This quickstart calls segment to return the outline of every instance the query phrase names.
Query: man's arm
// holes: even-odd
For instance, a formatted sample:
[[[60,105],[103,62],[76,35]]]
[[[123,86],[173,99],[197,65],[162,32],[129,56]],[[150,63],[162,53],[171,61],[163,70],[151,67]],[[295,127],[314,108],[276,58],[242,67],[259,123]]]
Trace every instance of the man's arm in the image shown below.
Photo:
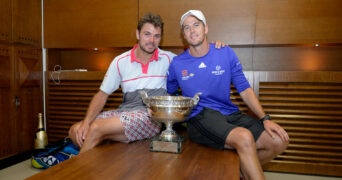
[[[91,101],[88,108],[84,121],[89,124],[93,123],[92,122],[100,112],[103,108],[106,103],[107,100],[109,95],[100,90],[99,90],[94,96]]]
[[[252,89],[253,88],[247,88],[247,89],[241,92],[240,95],[243,100],[247,105],[255,114],[259,119],[263,118],[265,116],[265,112],[264,112],[262,107],[256,95]],[[265,120],[263,124],[264,124],[264,127],[267,133],[273,138],[276,136],[279,136],[284,142],[289,141],[289,137],[285,130],[279,125],[273,121],[269,120]]]
[[[247,88],[247,89],[241,92],[240,95],[243,100],[252,111],[259,119],[265,116],[265,112],[264,112],[262,107],[256,95],[252,89],[251,88]]]
[[[81,146],[83,145],[83,141],[85,140],[87,133],[91,123],[95,120],[96,117],[100,112],[103,108],[107,100],[109,95],[100,90],[93,96],[93,97],[89,105],[86,115],[84,119],[79,126],[76,131],[76,140],[78,145]]]

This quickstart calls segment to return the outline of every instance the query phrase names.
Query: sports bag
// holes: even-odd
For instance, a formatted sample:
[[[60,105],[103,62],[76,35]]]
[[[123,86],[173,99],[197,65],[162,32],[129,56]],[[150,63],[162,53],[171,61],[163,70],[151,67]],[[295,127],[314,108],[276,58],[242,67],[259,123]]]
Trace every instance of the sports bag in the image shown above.
[[[46,169],[50,167],[60,163],[75,156],[79,153],[79,148],[75,145],[74,145],[70,139],[66,138],[65,139],[51,146],[44,149],[40,150],[32,155],[31,161],[31,165],[35,168],[42,169]]]

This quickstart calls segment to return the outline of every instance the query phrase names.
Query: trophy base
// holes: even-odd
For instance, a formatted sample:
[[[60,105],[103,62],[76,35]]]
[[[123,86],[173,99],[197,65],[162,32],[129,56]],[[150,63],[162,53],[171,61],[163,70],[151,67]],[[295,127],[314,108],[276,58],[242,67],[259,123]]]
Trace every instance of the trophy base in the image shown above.
[[[162,152],[177,153],[181,153],[183,149],[182,144],[182,143],[184,140],[184,138],[180,136],[178,136],[172,140],[166,140],[160,137],[160,135],[153,138],[152,139],[150,145],[150,151],[155,152]]]

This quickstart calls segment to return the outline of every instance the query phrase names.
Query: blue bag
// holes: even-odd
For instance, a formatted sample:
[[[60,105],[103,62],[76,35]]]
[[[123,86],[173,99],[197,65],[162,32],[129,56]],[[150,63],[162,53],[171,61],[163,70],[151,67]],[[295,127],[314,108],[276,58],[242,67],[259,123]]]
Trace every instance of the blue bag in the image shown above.
[[[32,155],[31,161],[31,165],[36,168],[41,169],[46,169],[50,167],[60,163],[72,157],[77,155],[79,151],[79,149],[75,144],[74,145],[70,139],[66,138],[61,142],[54,145],[50,147],[48,147]]]

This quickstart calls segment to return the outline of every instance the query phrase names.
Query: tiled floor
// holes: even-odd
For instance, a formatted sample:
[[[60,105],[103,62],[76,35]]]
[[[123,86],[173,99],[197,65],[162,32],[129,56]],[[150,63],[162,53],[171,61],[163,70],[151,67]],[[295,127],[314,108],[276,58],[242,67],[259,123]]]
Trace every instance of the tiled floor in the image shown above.
[[[31,166],[31,161],[29,160],[27,160],[22,162],[6,168],[1,170],[0,171],[0,179],[3,180],[22,180],[35,174],[41,171],[40,169],[36,169]]]
[[[4,169],[0,170],[0,179],[3,180],[21,180],[31,176],[41,171],[41,170],[31,167],[30,160],[27,160],[22,162]],[[268,180],[342,180],[342,176],[341,178],[333,177],[313,176],[304,175],[292,174],[281,173],[265,172],[266,178]]]

